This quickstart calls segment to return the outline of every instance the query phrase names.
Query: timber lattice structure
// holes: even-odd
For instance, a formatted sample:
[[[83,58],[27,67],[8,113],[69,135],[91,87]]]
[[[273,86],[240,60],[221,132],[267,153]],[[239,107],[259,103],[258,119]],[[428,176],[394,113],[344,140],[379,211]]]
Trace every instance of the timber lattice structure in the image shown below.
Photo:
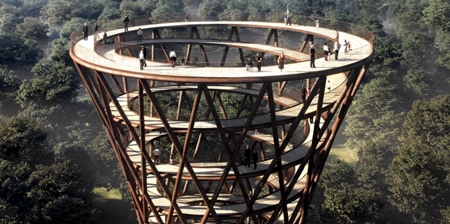
[[[70,54],[101,119],[125,176],[134,201],[137,217],[140,223],[278,223],[303,223],[317,183],[338,130],[374,55],[372,33],[347,23],[345,30],[298,25],[286,26],[280,23],[228,21],[212,22],[199,21],[146,25],[130,27],[128,33],[120,29],[107,31],[108,37],[105,46],[100,34],[91,35],[86,42],[78,33],[73,33]],[[344,38],[351,43],[352,50],[345,54],[341,49],[339,60],[324,60],[322,53],[323,43],[343,42]],[[245,69],[245,51],[261,53],[264,59],[261,72]],[[187,64],[173,68],[169,66],[168,49],[174,48]],[[244,164],[244,149],[246,145],[258,154],[258,161],[249,167]],[[146,68],[140,71],[138,54],[142,44],[149,50]],[[316,68],[309,68],[309,54],[303,53],[314,42],[317,54]],[[282,72],[274,62],[282,51],[288,60]],[[139,27],[145,32],[142,42],[137,43],[135,33]],[[299,95],[302,84],[308,88],[308,96],[303,100]],[[154,155],[155,147],[161,154],[156,162]],[[232,61],[231,55],[237,55],[237,61]]]

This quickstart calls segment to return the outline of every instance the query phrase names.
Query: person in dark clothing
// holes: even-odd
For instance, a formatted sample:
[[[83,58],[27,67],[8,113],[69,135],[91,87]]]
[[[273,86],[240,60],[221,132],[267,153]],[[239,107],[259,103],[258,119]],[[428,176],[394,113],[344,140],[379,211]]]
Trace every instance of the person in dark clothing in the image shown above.
[[[83,30],[84,38],[82,39],[87,40],[88,40],[88,30],[89,30],[87,25],[85,22],[84,24]]]
[[[262,62],[262,58],[259,53],[256,55],[256,57],[257,69],[259,73],[261,70]]]
[[[244,151],[245,161],[245,163],[244,163],[246,167],[248,167],[246,166],[250,167],[250,160],[251,152],[248,145],[246,145],[246,147]]]
[[[137,32],[138,36],[137,41],[137,43],[141,43],[142,41],[142,36],[143,32],[141,28],[139,28]]]
[[[311,68],[315,68],[315,52],[316,54],[314,46],[315,45],[311,45],[310,48],[309,52],[310,56],[310,66]]]
[[[106,30],[103,35],[103,40],[104,48],[106,48],[107,40],[107,35]]]
[[[307,91],[304,84],[303,83],[301,90],[300,90],[302,101],[303,102],[305,102],[306,96]]]
[[[128,30],[128,25],[130,20],[128,16],[126,15],[123,21],[124,25],[124,31],[127,32]]]
[[[255,170],[257,166],[258,156],[256,150],[253,150],[252,155],[254,167]]]
[[[141,44],[141,50],[143,54],[144,59],[143,66],[146,67],[147,67],[146,60],[145,62],[146,56],[146,49],[143,44],[142,46]]]

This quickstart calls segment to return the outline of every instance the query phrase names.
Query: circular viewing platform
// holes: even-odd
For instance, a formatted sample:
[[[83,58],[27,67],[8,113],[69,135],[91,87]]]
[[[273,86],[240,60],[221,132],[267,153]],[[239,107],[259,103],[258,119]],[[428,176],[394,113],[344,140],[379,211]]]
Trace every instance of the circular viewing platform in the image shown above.
[[[142,223],[228,223],[241,223],[248,219],[256,223],[297,223],[304,219],[304,215],[337,132],[374,55],[373,35],[364,29],[347,24],[344,29],[277,23],[233,21],[194,21],[159,24],[149,24],[106,31],[107,39],[103,40],[103,33],[94,34],[83,40],[78,33],[73,33],[70,54],[90,95],[110,138],[114,150],[127,179],[139,219]],[[339,54],[323,55],[324,43],[333,49],[336,42],[340,44]],[[309,50],[313,45],[316,51],[315,68],[311,68]],[[170,50],[174,48],[178,57],[174,68],[170,64]],[[145,67],[138,58],[142,47],[146,48]],[[282,53],[285,58],[284,68],[280,69],[277,60]],[[261,71],[256,66],[256,52],[262,57]],[[139,29],[143,31],[142,40],[136,35]],[[345,49],[344,41],[351,44],[351,49]],[[250,59],[253,66],[246,67]]]

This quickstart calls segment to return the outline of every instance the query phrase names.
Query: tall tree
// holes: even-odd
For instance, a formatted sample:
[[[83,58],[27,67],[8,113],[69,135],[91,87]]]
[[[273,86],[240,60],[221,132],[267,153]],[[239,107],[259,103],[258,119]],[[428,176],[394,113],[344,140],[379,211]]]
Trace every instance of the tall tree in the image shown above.
[[[173,0],[171,1],[160,1],[156,4],[156,8],[151,13],[151,21],[154,23],[159,23],[180,21],[184,21],[184,19],[186,15],[184,12],[184,5],[182,0]]]
[[[34,66],[32,71],[35,73],[35,78],[31,80],[25,80],[22,84],[18,93],[17,98],[24,106],[27,102],[35,104],[40,104],[44,103],[49,104],[57,104],[63,102],[61,101],[73,100],[76,95],[76,91],[78,88],[78,84],[74,77],[75,77],[74,68],[66,66],[64,62],[60,61],[42,61]]]
[[[351,166],[340,160],[336,160],[324,169],[324,172],[321,178],[321,185],[325,188],[324,192],[325,200],[322,206],[322,212],[324,213],[321,217],[322,221],[330,223],[377,223],[382,222],[383,203],[381,201],[379,193],[372,189],[361,186],[357,180],[355,170]]]
[[[28,117],[19,115],[11,118],[0,117],[0,160],[16,161],[16,160],[36,163],[36,160],[46,160],[48,152],[42,148],[47,135],[42,126],[35,120]]]
[[[397,128],[401,121],[401,108],[398,108],[400,102],[396,95],[396,86],[384,78],[379,78],[371,81],[370,83],[366,84],[354,101],[352,107],[349,111],[346,119],[348,124],[345,128],[345,133],[349,138],[347,144],[354,149],[360,149],[364,143],[364,140],[374,140],[375,138],[382,140],[391,144],[395,142],[398,135],[399,129]]]
[[[402,146],[399,150],[399,154],[395,157],[389,168],[389,174],[387,180],[391,194],[389,198],[392,204],[401,212],[411,216],[413,222],[420,223],[438,223],[442,218],[441,210],[449,207],[450,171],[450,151],[448,145],[450,145],[450,95],[436,97],[429,101],[416,101],[408,114],[405,122],[403,126],[401,138]]]
[[[58,24],[60,25],[67,21],[73,17],[79,17],[87,19],[96,19],[100,14],[103,8],[99,1],[95,0],[48,0],[46,6],[41,9],[41,14],[46,20],[52,24]]]

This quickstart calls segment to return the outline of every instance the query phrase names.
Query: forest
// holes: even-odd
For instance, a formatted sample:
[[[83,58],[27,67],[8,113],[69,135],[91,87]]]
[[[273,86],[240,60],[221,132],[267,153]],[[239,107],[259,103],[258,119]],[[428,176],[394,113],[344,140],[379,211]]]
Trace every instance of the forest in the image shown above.
[[[345,127],[341,128],[346,149],[355,152],[358,161],[352,163],[339,159],[329,158],[308,211],[307,223],[450,223],[450,74],[450,1],[446,0],[296,0],[169,0],[0,0],[0,223],[137,223],[133,206],[127,185],[99,118],[86,94],[68,53],[71,33],[82,29],[85,22],[91,25],[97,22],[101,30],[115,23],[120,23],[125,15],[148,19],[148,23],[182,21],[186,16],[193,20],[226,21],[230,20],[283,22],[283,13],[289,8],[291,23],[301,24],[304,17],[323,18],[356,24],[374,33],[375,57],[345,119]]]

